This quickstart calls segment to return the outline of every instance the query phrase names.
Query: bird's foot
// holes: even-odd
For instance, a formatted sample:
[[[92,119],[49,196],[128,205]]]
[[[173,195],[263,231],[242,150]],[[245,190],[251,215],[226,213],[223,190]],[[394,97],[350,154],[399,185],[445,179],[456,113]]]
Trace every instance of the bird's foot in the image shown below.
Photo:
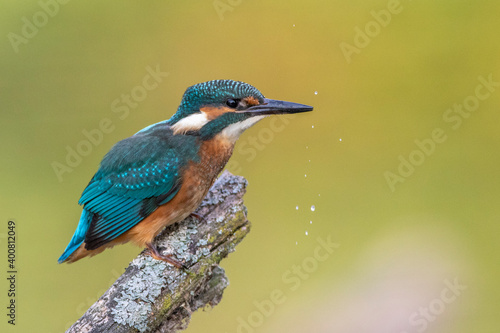
[[[168,263],[178,268],[188,269],[187,268],[182,262],[181,262],[175,259],[174,259],[169,255],[163,255],[161,254],[156,246],[152,244],[146,244],[147,248],[147,253],[152,257],[157,260],[160,260]]]
[[[193,212],[189,215],[194,217],[201,221],[204,221],[204,216],[203,216],[200,214]]]

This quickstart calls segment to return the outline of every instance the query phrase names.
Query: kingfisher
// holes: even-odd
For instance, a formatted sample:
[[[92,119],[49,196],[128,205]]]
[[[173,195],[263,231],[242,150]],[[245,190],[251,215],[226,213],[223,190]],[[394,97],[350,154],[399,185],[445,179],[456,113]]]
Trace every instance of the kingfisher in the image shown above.
[[[179,268],[183,267],[182,263],[168,255],[162,254],[152,241],[166,226],[182,220],[191,215],[200,204],[217,177],[224,167],[232,154],[235,143],[242,132],[267,116],[313,111],[313,107],[301,104],[265,98],[260,91],[251,85],[240,81],[226,80],[214,80],[193,85],[187,89],[176,112],[170,119],[148,126],[130,137],[116,143],[104,157],[98,169],[83,192],[78,203],[84,207],[75,232],[58,262],[72,263],[82,258],[98,254],[107,248],[130,241],[141,247],[147,248],[147,253],[157,260],[162,260]]]

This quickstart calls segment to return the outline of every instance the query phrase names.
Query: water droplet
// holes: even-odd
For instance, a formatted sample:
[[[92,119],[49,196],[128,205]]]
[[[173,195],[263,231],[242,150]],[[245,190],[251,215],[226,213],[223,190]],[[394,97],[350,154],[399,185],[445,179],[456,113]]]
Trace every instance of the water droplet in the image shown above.
[[[305,235],[307,236],[308,235],[308,231],[305,231]]]
[[[339,141],[342,142],[342,138],[339,138]]]
[[[315,211],[315,205],[312,205],[311,207],[311,211]]]
[[[307,160],[310,162],[311,162],[311,160]]]
[[[311,219],[310,224],[312,224],[312,220]]]
[[[313,130],[314,129],[314,125],[312,125]]]
[[[298,245],[298,242],[296,240],[296,245]]]
[[[305,174],[305,177],[307,177],[307,174]]]
[[[295,27],[295,24],[293,24],[293,27]]]
[[[318,91],[315,91],[314,94],[317,95],[318,95]]]
[[[299,208],[298,204],[296,207],[296,210],[300,209]]]

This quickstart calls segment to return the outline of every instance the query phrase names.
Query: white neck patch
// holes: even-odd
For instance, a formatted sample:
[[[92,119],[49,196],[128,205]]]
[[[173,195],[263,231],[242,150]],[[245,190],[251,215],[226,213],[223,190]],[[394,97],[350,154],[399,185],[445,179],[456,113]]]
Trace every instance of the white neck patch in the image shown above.
[[[254,116],[252,117],[247,119],[243,121],[232,124],[223,129],[220,135],[230,141],[234,143],[244,131],[245,130],[264,118],[267,116]]]
[[[193,130],[195,131],[200,129],[209,122],[207,115],[203,112],[195,113],[188,116],[180,120],[172,126],[173,131],[174,129],[174,134],[183,134],[189,131]]]

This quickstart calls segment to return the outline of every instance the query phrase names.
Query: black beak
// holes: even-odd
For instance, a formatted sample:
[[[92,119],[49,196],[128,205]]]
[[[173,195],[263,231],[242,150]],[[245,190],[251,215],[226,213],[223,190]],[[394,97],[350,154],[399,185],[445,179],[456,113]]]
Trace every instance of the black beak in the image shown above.
[[[269,99],[264,99],[264,103],[259,105],[253,106],[241,111],[236,111],[239,113],[246,113],[252,116],[265,115],[282,114],[286,114],[306,112],[312,111],[313,107],[311,106],[295,103],[284,101]]]

